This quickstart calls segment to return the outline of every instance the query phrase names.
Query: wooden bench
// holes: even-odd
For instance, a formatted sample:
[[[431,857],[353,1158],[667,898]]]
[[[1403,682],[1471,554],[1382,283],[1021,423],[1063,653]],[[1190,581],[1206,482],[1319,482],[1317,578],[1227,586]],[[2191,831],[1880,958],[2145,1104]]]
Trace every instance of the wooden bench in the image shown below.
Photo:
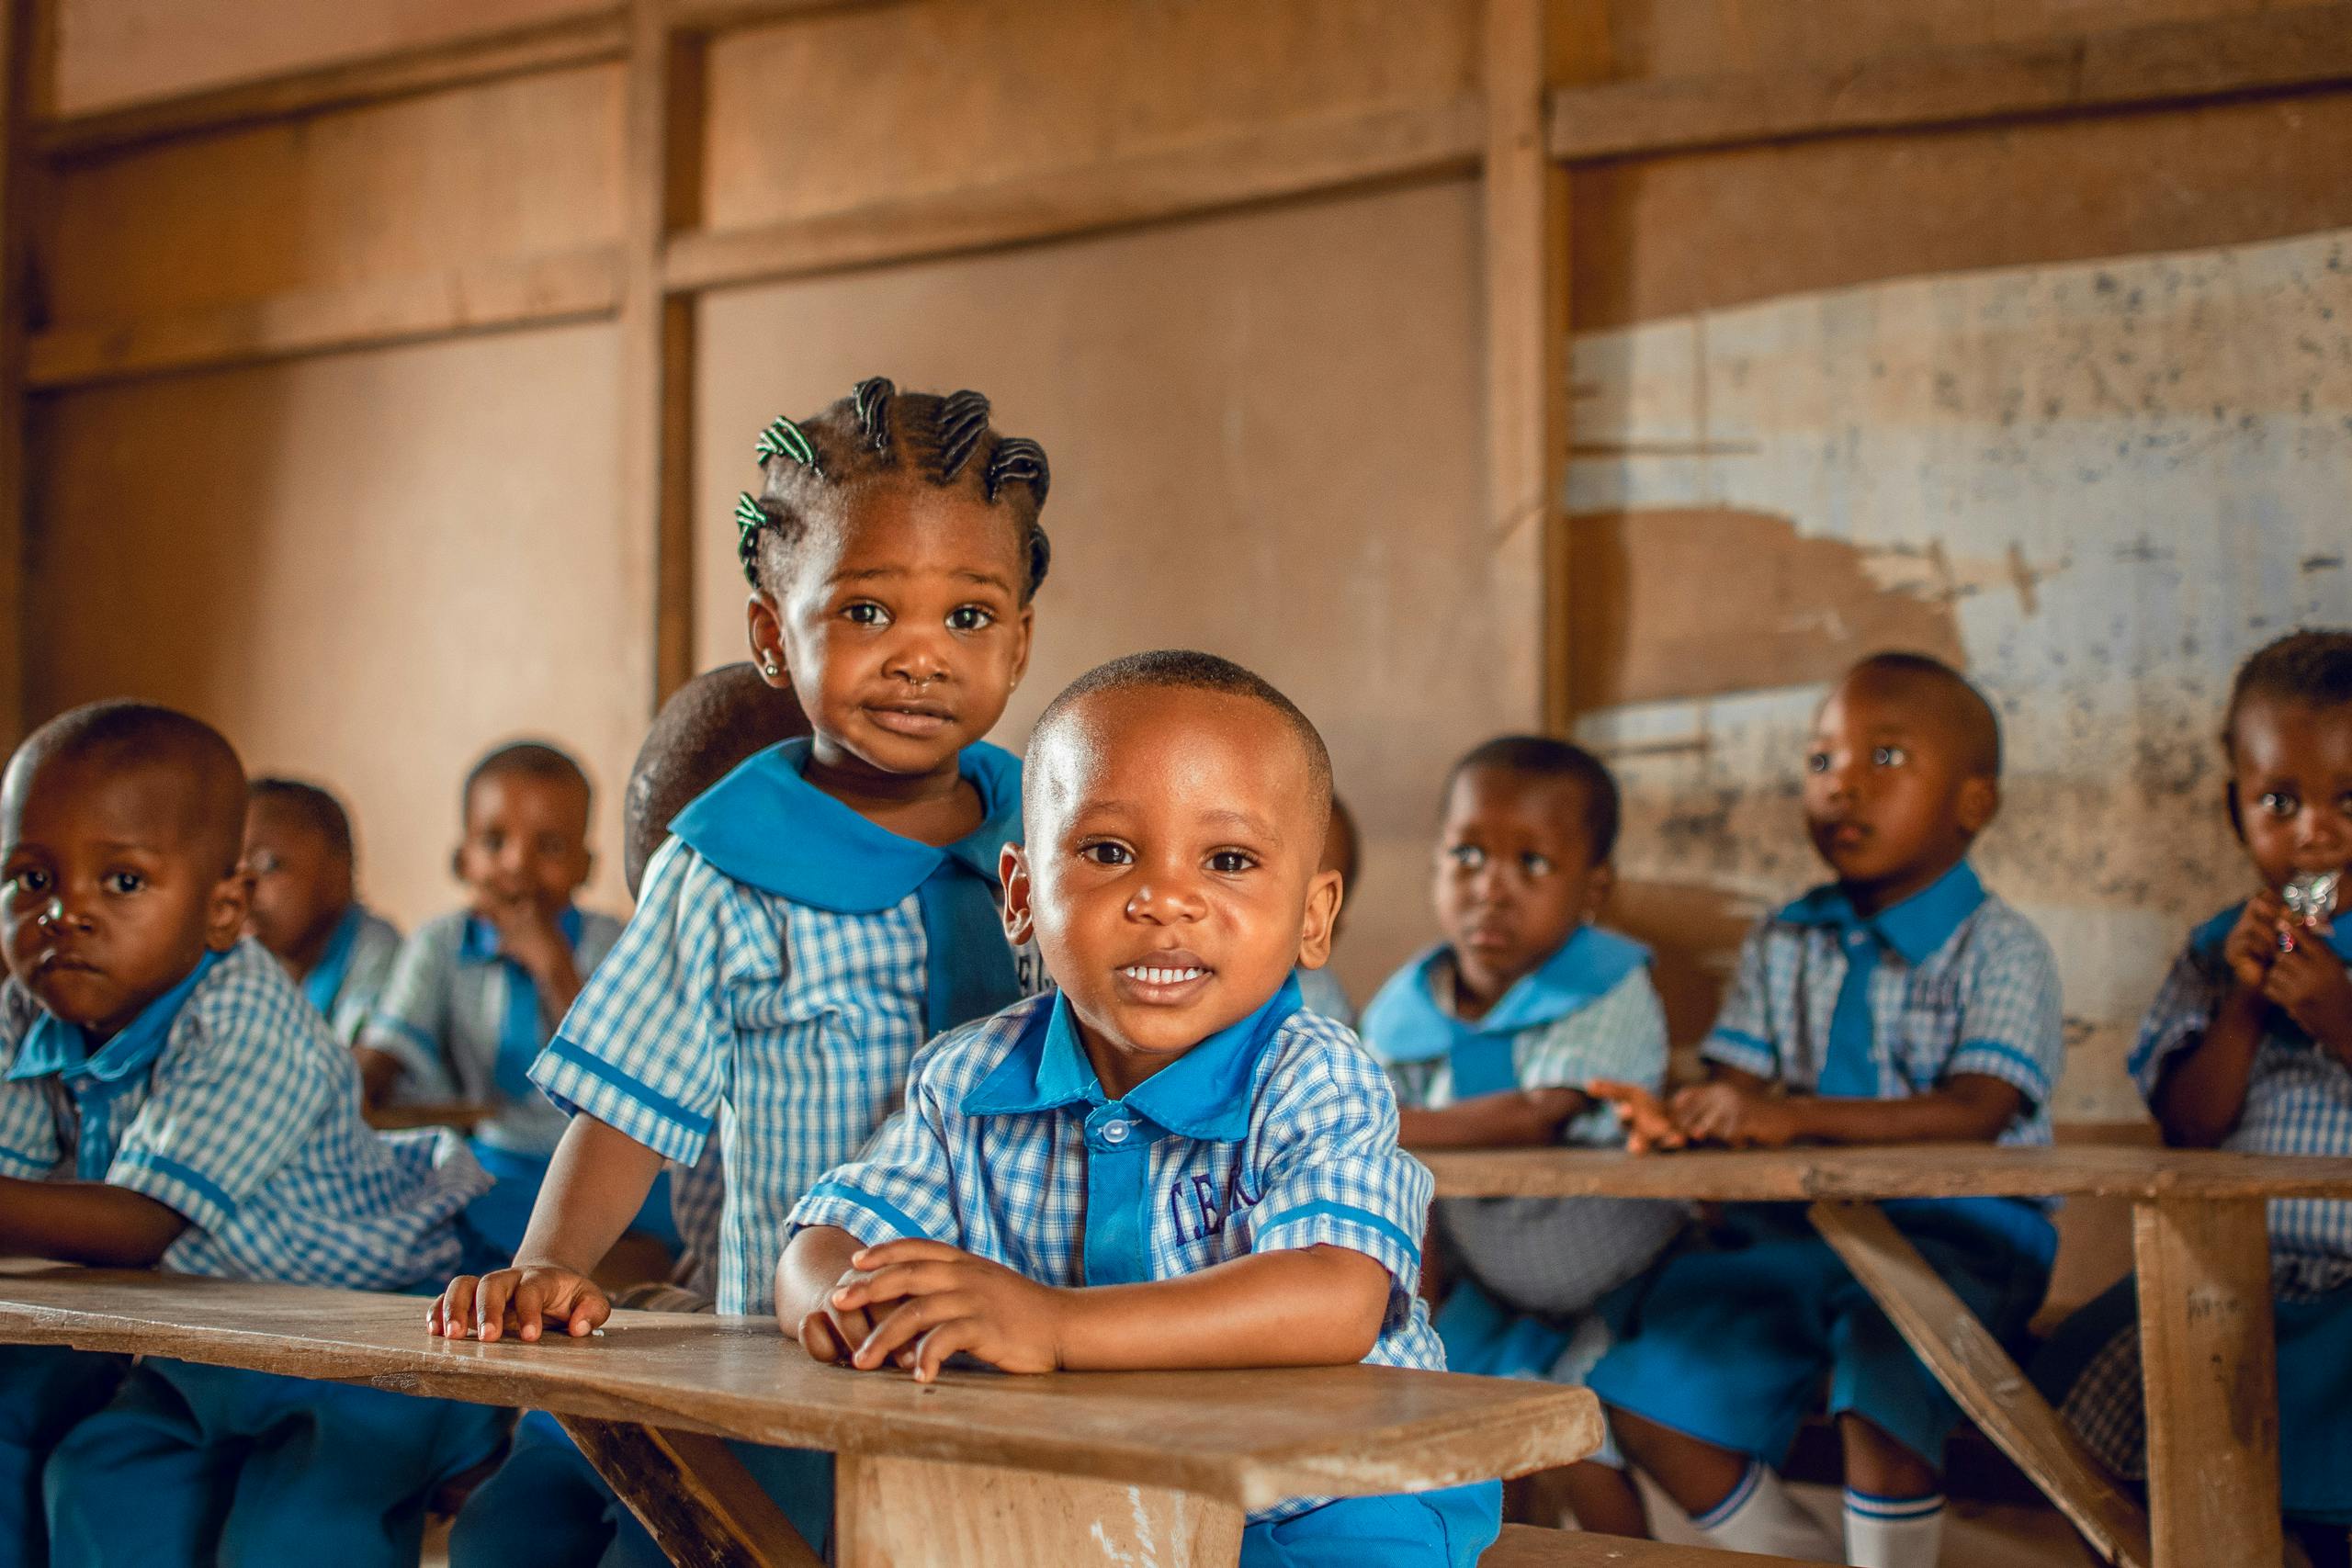
[[[1705,1150],[1639,1156],[1611,1150],[1434,1151],[1424,1155],[1442,1196],[1613,1196],[1725,1201],[1805,1201],[1814,1223],[1960,1405],[2109,1562],[2134,1568],[2280,1562],[2275,1365],[2265,1203],[2273,1198],[2352,1198],[2352,1159],[2101,1146],[2021,1148],[1958,1145],[1740,1151]],[[2145,1512],[2088,1453],[1998,1344],[1875,1206],[1882,1200],[1963,1196],[2109,1198],[2131,1202],[2148,1417],[2149,1507]]]
[[[1742,1553],[1525,1526],[1505,1526],[1496,1544],[1481,1556],[1480,1568],[1796,1568],[1797,1560]]]
[[[1598,1447],[1602,1424],[1589,1393],[1530,1382],[1363,1366],[1237,1372],[1062,1374],[1040,1378],[952,1371],[935,1383],[814,1365],[767,1320],[621,1312],[597,1338],[483,1344],[428,1337],[423,1300],[292,1287],[61,1269],[0,1272],[0,1340],[141,1354],[554,1413],[678,1563],[812,1565],[816,1559],[719,1439],[824,1449],[838,1455],[835,1560],[842,1568],[1134,1560],[1186,1568],[1235,1562],[1244,1513],[1296,1495],[1356,1495],[1433,1488],[1574,1462]]]

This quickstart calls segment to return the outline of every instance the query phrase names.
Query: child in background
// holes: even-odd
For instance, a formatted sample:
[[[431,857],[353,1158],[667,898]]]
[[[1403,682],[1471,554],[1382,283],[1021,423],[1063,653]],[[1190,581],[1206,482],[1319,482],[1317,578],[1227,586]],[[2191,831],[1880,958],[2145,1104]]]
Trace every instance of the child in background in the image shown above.
[[[367,1290],[411,1289],[459,1259],[458,1211],[489,1182],[455,1137],[432,1131],[384,1136],[364,1125],[353,1059],[266,951],[238,937],[247,914],[241,857],[247,790],[235,753],[216,731],[186,715],[141,704],[111,703],[76,709],[45,725],[17,750],[0,782],[1,909],[9,980],[0,990],[0,1256]],[[0,1348],[0,1558],[13,1564],[160,1565],[318,1562],[356,1568],[414,1564],[431,1491],[497,1449],[498,1412],[382,1392],[146,1358],[135,1363],[54,1348]]]
[[[1457,762],[1446,781],[1433,897],[1443,941],[1388,979],[1365,1010],[1362,1034],[1397,1089],[1403,1142],[1409,1147],[1622,1144],[1615,1112],[1587,1091],[1595,1079],[1660,1088],[1668,1064],[1666,1021],[1641,944],[1591,924],[1609,897],[1620,811],[1618,788],[1604,764],[1578,745],[1550,738],[1513,735],[1483,743]],[[1485,1198],[1441,1201],[1432,1215],[1445,1294],[1436,1321],[1452,1371],[1578,1382],[1609,1341],[1594,1306],[1648,1266],[1683,1226],[1680,1204],[1625,1200]],[[1569,1505],[1588,1529],[1640,1529],[1639,1501],[1610,1454],[1561,1476]]]
[[[287,778],[264,777],[250,784],[244,837],[244,865],[253,884],[244,931],[281,962],[307,998],[347,1044],[356,1042],[382,988],[401,942],[398,930],[356,898],[354,842],[348,815],[334,795],[320,786]]]
[[[1330,819],[1319,859],[1318,871],[1339,874],[1344,894],[1351,894],[1356,888],[1361,843],[1353,817],[1342,800],[1333,795]],[[1295,974],[1305,1006],[1350,1028],[1356,1027],[1357,1011],[1327,960],[1320,967],[1300,967]],[[1331,944],[1335,950],[1342,926],[1335,918]]]
[[[1925,656],[1884,653],[1860,661],[1818,710],[1806,762],[1803,802],[1814,846],[1837,877],[1766,920],[1747,940],[1732,989],[1702,1051],[1713,1077],[1660,1106],[1641,1091],[1623,1089],[1639,1145],[1979,1141],[2033,1145],[2049,1142],[2048,1098],[2064,1063],[2059,984],[2049,945],[2024,918],[1983,888],[1965,857],[1999,807],[2000,735],[1991,705],[1958,673]],[[1826,1373],[1846,1457],[1844,1561],[1866,1568],[1932,1568],[1943,1522],[1938,1471],[1957,1408],[1804,1217],[1802,1205],[1737,1205],[1727,1210],[1724,1250],[1681,1252],[1651,1279],[1623,1337],[1588,1380],[1611,1410],[1616,1441],[1690,1515],[1709,1545],[1837,1562],[1837,1544],[1788,1495],[1774,1472]],[[2044,1205],[2021,1199],[1890,1201],[1883,1212],[1997,1337],[2014,1337],[2043,1297],[2056,1238]]]
[[[1117,660],[1079,679],[1042,716],[1030,741],[1024,849],[1005,852],[1006,917],[1014,941],[1035,940],[1060,989],[941,1038],[917,1062],[906,1108],[859,1161],[833,1171],[796,1206],[779,1278],[776,1314],[813,1358],[874,1371],[902,1365],[925,1381],[960,1352],[1010,1372],[1370,1363],[1441,1369],[1443,1356],[1414,1288],[1430,1178],[1397,1146],[1393,1097],[1347,1030],[1301,1007],[1292,971],[1322,961],[1341,892],[1338,874],[1317,870],[1329,794],[1329,756],[1305,716],[1261,679],[1210,655],[1165,651]],[[1295,1497],[1251,1516],[1242,1539],[1242,1564],[1472,1564],[1498,1533],[1500,1488],[1492,1483],[1420,1495],[1333,1501]]]
[[[451,863],[469,897],[467,907],[427,922],[405,941],[356,1049],[372,1107],[398,1088],[413,1099],[459,1099],[489,1109],[473,1131],[474,1152],[499,1185],[468,1217],[484,1239],[511,1256],[567,1120],[533,1085],[529,1071],[587,976],[616,942],[621,924],[608,916],[581,911],[572,901],[593,869],[587,838],[593,796],[584,773],[571,757],[551,745],[525,741],[499,747],[473,765],[461,790],[462,838]],[[665,1194],[634,1226],[674,1247]]]
[[[2352,1156],[2352,631],[2301,631],[2265,647],[2239,670],[2222,737],[2231,819],[2263,886],[2253,897],[2222,911],[2193,931],[2148,1012],[2129,1068],[2171,1145],[2274,1155]],[[2352,1201],[2296,1199],[2269,1203],[2283,1509],[2315,1565],[2344,1564],[2352,1514]],[[2097,1455],[2125,1477],[2145,1476],[2145,1425],[2132,1279],[2127,1278],[2069,1320],[2048,1344],[2035,1372]],[[2292,879],[2336,874],[2332,908],[2295,917],[2282,897]]]
[[[692,1165],[716,1134],[726,1161],[717,1305],[723,1314],[767,1313],[790,1207],[825,1171],[851,1157],[899,1102],[913,1054],[931,1034],[1003,1007],[1041,983],[1033,959],[1009,948],[998,908],[1000,852],[1020,830],[1020,762],[985,741],[1025,666],[1048,547],[1037,520],[1049,483],[1042,448],[993,432],[980,394],[902,394],[877,377],[803,425],[778,419],[761,438],[763,492],[738,508],[752,646],[764,681],[795,693],[814,733],[753,756],[675,818],[622,942],[582,994],[534,1076],[574,1114],[514,1268],[452,1281],[435,1311],[435,1331],[451,1337],[589,1334],[611,1307],[588,1273],[641,1201],[665,1159]],[[821,1543],[830,1523],[830,1467],[801,1454],[737,1448],[809,1540]]]

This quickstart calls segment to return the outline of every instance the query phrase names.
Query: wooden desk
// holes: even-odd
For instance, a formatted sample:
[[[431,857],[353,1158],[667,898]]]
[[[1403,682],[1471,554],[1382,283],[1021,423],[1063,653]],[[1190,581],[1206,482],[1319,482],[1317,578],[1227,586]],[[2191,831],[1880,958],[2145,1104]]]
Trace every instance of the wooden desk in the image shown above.
[[[1953,1397],[2111,1562],[2135,1568],[2277,1563],[2281,1558],[2275,1360],[2265,1201],[2279,1198],[2352,1198],[2352,1159],[2249,1156],[2224,1152],[2089,1146],[2018,1149],[1964,1145],[1628,1154],[1618,1151],[1533,1149],[1426,1152],[1441,1196],[1594,1196],[1807,1202],[1815,1224]],[[2147,1416],[2150,1507],[2144,1512],[2095,1461],[2007,1354],[1875,1206],[1883,1200],[1964,1196],[2105,1196],[2132,1201]]]
[[[1297,1495],[1374,1495],[1519,1474],[1587,1456],[1600,1440],[1599,1407],[1587,1393],[1528,1382],[1364,1367],[1241,1372],[1069,1374],[1034,1378],[957,1371],[927,1387],[904,1377],[816,1366],[765,1320],[621,1312],[597,1338],[485,1345],[428,1337],[423,1300],[138,1274],[58,1269],[0,1273],[0,1342],[60,1344],[368,1384],[404,1393],[553,1411],[678,1563],[814,1563],[814,1557],[718,1440],[725,1438],[827,1450],[838,1454],[836,1561],[844,1567],[1119,1560],[1189,1565],[1234,1562],[1244,1512]]]

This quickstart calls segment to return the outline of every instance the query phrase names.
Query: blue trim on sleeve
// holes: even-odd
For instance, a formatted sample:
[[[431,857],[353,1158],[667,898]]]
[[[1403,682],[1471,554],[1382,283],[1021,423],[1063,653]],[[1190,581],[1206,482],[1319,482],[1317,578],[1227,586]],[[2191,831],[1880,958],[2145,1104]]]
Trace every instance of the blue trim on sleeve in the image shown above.
[[[830,1198],[861,1208],[891,1225],[908,1238],[933,1239],[928,1230],[888,1201],[834,1179],[829,1178],[820,1181],[807,1193],[803,1201]],[[824,1222],[807,1222],[800,1227]]]
[[[1328,1215],[1346,1223],[1361,1224],[1395,1241],[1417,1267],[1420,1258],[1420,1243],[1387,1218],[1370,1211],[1322,1198],[1289,1208],[1270,1220],[1261,1221],[1257,1227],[1259,1235],[1270,1235],[1310,1218]]]
[[[1951,1061],[1955,1063],[1972,1054],[1986,1055],[2015,1065],[2023,1070],[2037,1087],[2037,1098],[2047,1098],[2050,1085],[2046,1071],[2037,1060],[2026,1052],[2005,1042],[1990,1039],[1964,1041],[1952,1055]],[[1963,1069],[1953,1067],[1947,1070],[1959,1071]]]
[[[53,1159],[45,1163],[28,1154],[4,1146],[0,1146],[0,1160],[13,1161],[29,1172],[33,1179],[40,1179],[54,1168],[57,1162]]]
[[[219,1209],[224,1219],[236,1212],[238,1202],[224,1190],[201,1172],[175,1159],[148,1151],[135,1149],[120,1156],[124,1164],[145,1168],[184,1186],[202,1200]]]
[[[699,1138],[707,1137],[713,1124],[713,1118],[697,1114],[679,1101],[653,1089],[560,1033],[552,1038],[542,1055],[574,1066]]]
[[[1710,1032],[1706,1043],[1719,1041],[1759,1054],[1777,1057],[1777,1048],[1770,1041],[1741,1031],[1719,1027]]]

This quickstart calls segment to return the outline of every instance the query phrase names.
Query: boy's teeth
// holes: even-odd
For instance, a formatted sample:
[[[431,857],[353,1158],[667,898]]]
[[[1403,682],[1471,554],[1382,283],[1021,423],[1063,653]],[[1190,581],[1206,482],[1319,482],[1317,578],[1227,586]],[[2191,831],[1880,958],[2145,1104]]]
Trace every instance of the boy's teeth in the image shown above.
[[[1150,984],[1163,985],[1180,983],[1201,977],[1206,971],[1197,967],[1173,968],[1159,967],[1137,964],[1130,966],[1123,972],[1128,976]]]

